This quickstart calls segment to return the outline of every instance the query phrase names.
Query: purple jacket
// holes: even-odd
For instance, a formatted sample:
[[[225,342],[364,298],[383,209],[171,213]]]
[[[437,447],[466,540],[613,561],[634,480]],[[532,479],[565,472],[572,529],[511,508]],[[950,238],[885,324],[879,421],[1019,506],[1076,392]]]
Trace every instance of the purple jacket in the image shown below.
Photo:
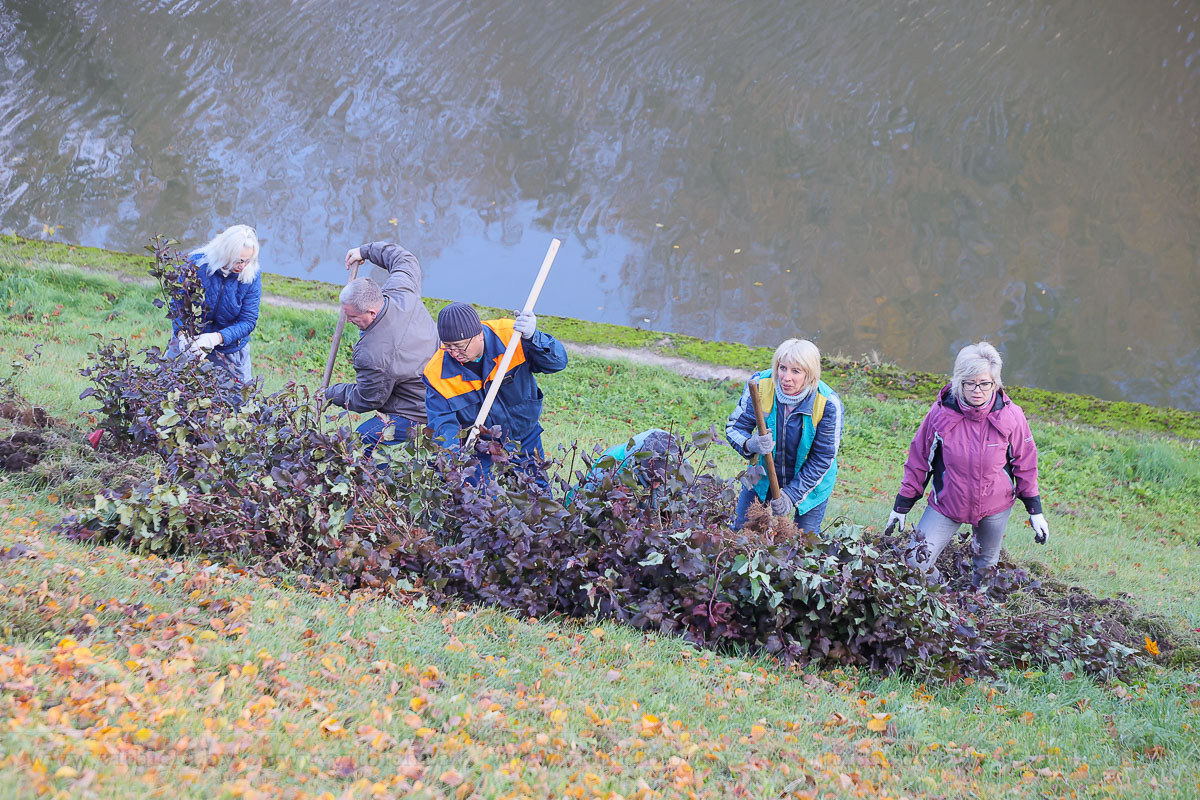
[[[894,506],[896,513],[907,513],[923,495],[927,486],[932,485],[928,505],[958,523],[976,524],[983,518],[1009,509],[1017,498],[1021,499],[1030,515],[1042,513],[1038,485],[1037,451],[1030,428],[1021,408],[1011,401],[1001,388],[989,409],[962,409],[947,384],[924,418],[911,444],[904,468],[904,478]]]

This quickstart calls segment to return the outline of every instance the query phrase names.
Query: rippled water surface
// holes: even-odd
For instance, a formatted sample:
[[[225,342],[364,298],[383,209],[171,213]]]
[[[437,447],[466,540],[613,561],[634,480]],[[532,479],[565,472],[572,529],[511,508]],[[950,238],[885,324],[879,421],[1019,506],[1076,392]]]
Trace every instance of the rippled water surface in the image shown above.
[[[518,307],[553,234],[565,241],[538,310],[766,345],[796,334],[814,338],[825,351],[856,355],[872,351],[907,366],[946,372],[958,347],[984,337],[1001,345],[1010,382],[1200,409],[1200,8],[1193,2],[1087,0],[978,2],[641,0],[637,2],[233,0],[3,0],[0,11],[0,229],[131,251],[161,230],[195,247],[228,223],[250,221],[264,238],[263,264],[271,271],[341,281],[344,250],[371,238],[397,238],[422,257],[427,294]]]

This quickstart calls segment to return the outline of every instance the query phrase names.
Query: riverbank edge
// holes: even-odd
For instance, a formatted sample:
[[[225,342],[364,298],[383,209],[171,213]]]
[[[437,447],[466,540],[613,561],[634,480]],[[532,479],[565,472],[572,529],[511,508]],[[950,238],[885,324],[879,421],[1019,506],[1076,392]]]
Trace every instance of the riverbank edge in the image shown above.
[[[773,348],[702,339],[687,335],[539,314],[539,325],[554,336],[587,352],[607,358],[624,358],[652,364],[695,378],[742,381],[748,373],[769,366]],[[1017,386],[1006,385],[1009,394],[1031,416],[1047,420],[1070,422],[1108,429],[1160,434],[1186,439],[1200,439],[1200,412]],[[111,273],[122,279],[152,282],[147,272],[153,261],[152,256],[27,238],[13,234],[0,234],[0,259],[10,259],[28,266],[67,264],[83,269]],[[908,370],[874,360],[825,355],[823,359],[823,378],[843,390],[852,390],[889,399],[931,401],[946,380],[944,375]],[[317,280],[289,277],[263,271],[264,304],[336,312],[339,285]],[[477,305],[483,317],[510,315],[512,311]],[[426,296],[425,303],[433,314],[450,301]]]

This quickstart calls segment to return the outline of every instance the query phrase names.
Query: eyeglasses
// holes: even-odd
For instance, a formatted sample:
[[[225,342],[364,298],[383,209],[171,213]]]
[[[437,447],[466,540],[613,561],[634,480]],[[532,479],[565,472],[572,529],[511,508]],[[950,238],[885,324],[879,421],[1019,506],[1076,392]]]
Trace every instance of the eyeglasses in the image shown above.
[[[249,264],[253,259],[239,259],[233,262],[233,266],[238,267],[243,267]]]
[[[964,390],[971,392],[977,391],[987,392],[993,389],[996,383],[992,381],[972,382],[974,381],[963,381],[961,385]]]
[[[444,351],[461,354],[465,355],[471,344],[474,339],[470,339],[461,342],[453,343],[443,343],[439,346]]]

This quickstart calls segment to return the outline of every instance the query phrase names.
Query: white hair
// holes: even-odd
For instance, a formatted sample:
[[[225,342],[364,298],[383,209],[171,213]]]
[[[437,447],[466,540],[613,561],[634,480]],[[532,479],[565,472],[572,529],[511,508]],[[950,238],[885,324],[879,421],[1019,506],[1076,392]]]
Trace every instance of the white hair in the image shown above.
[[[339,302],[343,305],[349,306],[357,312],[378,311],[382,308],[384,296],[381,287],[370,277],[355,279],[344,286],[339,295]]]
[[[819,350],[815,344],[808,340],[791,338],[785,341],[778,346],[773,356],[772,363],[772,375],[777,376],[780,364],[784,363],[801,368],[806,373],[806,380],[803,390],[807,390],[816,385],[821,378],[821,364]]]
[[[252,248],[252,255],[249,263],[245,265],[238,275],[238,280],[243,283],[252,283],[260,271],[258,258],[260,247],[255,229],[249,225],[239,224],[230,227],[218,234],[202,247],[192,251],[192,255],[202,256],[207,263],[210,276],[219,270],[228,275],[236,261],[241,258],[241,252],[246,248]]]
[[[1001,373],[1002,359],[995,347],[984,340],[976,344],[969,345],[961,349],[956,357],[951,382],[951,388],[954,395],[959,401],[963,401],[962,382],[986,372],[996,384],[994,388],[998,390],[1002,387]]]

